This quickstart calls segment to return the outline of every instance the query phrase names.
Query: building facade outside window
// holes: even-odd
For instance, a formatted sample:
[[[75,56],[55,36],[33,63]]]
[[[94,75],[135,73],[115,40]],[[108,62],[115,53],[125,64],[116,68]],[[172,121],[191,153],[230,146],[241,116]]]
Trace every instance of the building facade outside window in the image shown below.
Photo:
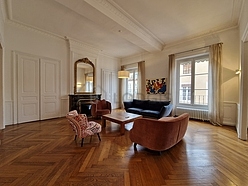
[[[195,57],[190,57],[182,59],[177,60],[177,94],[178,92],[177,99],[177,104],[180,106],[199,108],[205,108],[205,110],[208,106],[208,79],[209,59],[209,55],[207,54]]]
[[[129,78],[127,78],[126,85],[126,89],[128,94],[127,95],[126,99],[128,100],[137,99],[138,87],[138,70],[139,69],[136,68],[128,70],[129,72]]]

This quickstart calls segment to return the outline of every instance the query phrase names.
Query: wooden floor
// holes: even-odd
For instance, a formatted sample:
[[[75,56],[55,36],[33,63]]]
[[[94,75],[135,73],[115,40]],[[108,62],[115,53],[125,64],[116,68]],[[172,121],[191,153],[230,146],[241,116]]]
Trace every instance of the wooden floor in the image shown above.
[[[107,122],[107,127],[101,131],[101,136],[102,140],[100,143],[96,135],[91,138],[86,137],[84,147],[80,147],[80,140],[75,144],[73,131],[65,118],[56,119],[8,126],[4,130],[0,131],[0,185],[22,186],[37,186],[62,185],[60,186],[78,185],[129,186],[157,186],[161,185],[206,186],[212,185],[231,186],[235,185],[240,186],[248,186],[248,141],[238,140],[235,128],[229,127],[221,127],[213,126],[208,123],[196,121],[190,121],[186,135],[182,141],[172,148],[159,154],[155,152],[148,150],[138,145],[138,152],[133,151],[133,146],[129,138],[129,131],[133,123],[126,125],[125,135],[120,136],[118,124]]]

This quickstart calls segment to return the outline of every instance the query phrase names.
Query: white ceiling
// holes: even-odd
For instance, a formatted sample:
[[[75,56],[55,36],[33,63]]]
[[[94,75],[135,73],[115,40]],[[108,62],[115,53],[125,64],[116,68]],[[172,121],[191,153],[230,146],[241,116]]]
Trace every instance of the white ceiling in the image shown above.
[[[160,51],[167,45],[211,33],[238,26],[240,13],[242,9],[243,0],[7,0],[6,7],[8,11],[8,18],[12,21],[20,23],[64,37],[70,38],[91,46],[109,55],[120,58],[136,54],[142,52],[149,52]]]

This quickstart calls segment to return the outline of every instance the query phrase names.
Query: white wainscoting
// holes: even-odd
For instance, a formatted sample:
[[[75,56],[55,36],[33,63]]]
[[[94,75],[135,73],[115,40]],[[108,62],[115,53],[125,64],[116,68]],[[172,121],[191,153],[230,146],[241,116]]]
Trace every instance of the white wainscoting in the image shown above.
[[[234,102],[224,102],[224,106],[223,104],[224,109],[223,112],[224,112],[223,123],[225,125],[235,126],[237,125],[238,117],[238,104]]]
[[[4,110],[5,114],[5,125],[9,125],[14,124],[13,117],[14,119],[13,114],[13,101],[5,101],[5,112]]]
[[[236,126],[238,121],[238,104],[234,102],[224,102],[223,107],[223,112],[224,116],[223,117],[223,124],[226,125],[232,126]],[[176,110],[176,115],[179,115],[185,112],[189,113],[190,114],[190,118],[197,119],[205,121],[209,120],[208,117],[208,112],[207,110],[191,109],[179,107],[177,107]]]
[[[66,115],[69,111],[69,100],[68,96],[66,97],[62,97],[61,100],[61,117],[67,116]]]

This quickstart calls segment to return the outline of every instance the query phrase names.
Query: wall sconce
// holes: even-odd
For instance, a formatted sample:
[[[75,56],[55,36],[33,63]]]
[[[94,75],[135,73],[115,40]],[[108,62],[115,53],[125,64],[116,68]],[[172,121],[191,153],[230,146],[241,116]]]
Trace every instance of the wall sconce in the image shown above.
[[[240,74],[241,72],[240,68],[239,70],[238,68],[235,72],[236,75]]]
[[[121,70],[123,71],[118,71],[118,78],[129,78],[129,71],[127,71]]]

